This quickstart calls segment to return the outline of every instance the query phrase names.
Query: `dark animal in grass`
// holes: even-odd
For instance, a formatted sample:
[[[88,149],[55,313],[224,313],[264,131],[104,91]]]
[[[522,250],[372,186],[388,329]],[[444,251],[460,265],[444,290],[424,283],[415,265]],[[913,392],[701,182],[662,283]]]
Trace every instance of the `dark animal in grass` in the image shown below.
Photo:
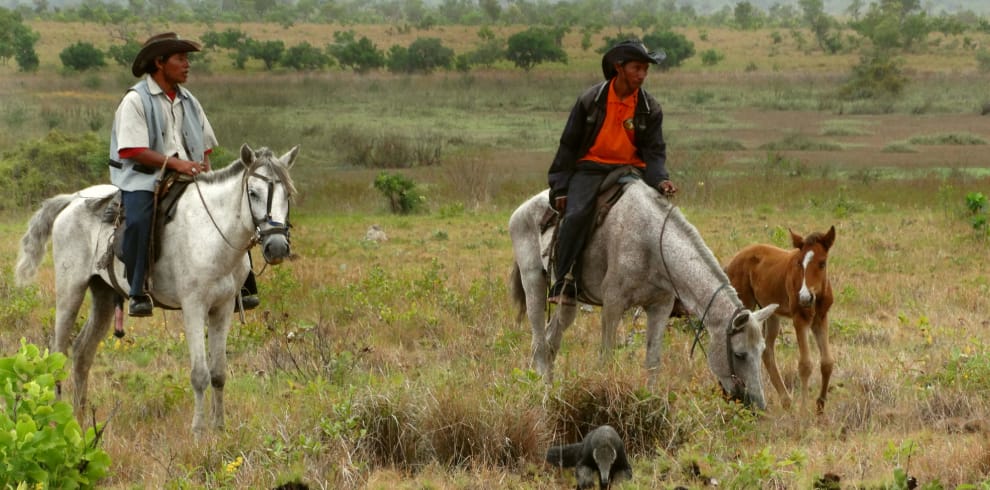
[[[611,483],[632,478],[632,471],[627,459],[622,439],[612,426],[603,425],[586,434],[582,442],[567,445],[551,447],[547,452],[546,461],[551,464],[563,468],[575,468],[578,489],[594,488],[597,476],[599,488],[609,488]]]

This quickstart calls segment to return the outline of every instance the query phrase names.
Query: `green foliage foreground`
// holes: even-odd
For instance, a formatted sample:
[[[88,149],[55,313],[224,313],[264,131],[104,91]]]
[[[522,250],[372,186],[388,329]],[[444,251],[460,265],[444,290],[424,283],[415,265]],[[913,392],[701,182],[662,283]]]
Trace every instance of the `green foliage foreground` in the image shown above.
[[[107,474],[111,461],[107,453],[98,445],[103,428],[89,428],[84,433],[74,417],[70,403],[56,400],[56,384],[66,378],[65,356],[59,353],[49,354],[22,339],[20,349],[16,355],[0,359],[0,396],[4,409],[0,416],[0,487],[9,488],[24,483],[41,485],[41,488],[89,488]]]

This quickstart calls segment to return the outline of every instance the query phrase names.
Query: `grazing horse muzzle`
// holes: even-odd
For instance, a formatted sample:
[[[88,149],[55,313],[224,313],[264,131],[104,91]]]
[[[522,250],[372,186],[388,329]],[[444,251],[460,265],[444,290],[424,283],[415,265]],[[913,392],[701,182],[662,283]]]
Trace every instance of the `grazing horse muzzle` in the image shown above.
[[[259,230],[260,241],[263,255],[266,262],[273,265],[279,264],[290,255],[290,245],[288,229],[289,227],[280,223],[270,222],[268,228],[264,230]]]

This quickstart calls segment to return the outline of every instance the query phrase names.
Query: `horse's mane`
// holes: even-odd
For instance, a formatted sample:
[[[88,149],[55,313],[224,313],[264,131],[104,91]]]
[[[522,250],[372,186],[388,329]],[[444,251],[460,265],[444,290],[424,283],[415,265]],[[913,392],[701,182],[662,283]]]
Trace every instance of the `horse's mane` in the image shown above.
[[[255,150],[256,157],[250,167],[246,168],[241,159],[237,159],[227,166],[212,172],[201,174],[199,177],[200,181],[204,183],[224,182],[231,179],[239,178],[243,178],[246,172],[248,175],[261,166],[271,164],[269,167],[275,174],[275,178],[284,184],[287,195],[291,197],[296,194],[296,189],[290,175],[288,170],[269,148],[264,147]]]
[[[723,283],[728,283],[729,279],[722,267],[718,262],[714,254],[704,241],[694,225],[693,226],[675,205],[671,204],[669,200],[658,193],[654,193],[655,195],[651,196],[659,206],[661,210],[666,212],[667,216],[662,219],[669,220],[673,220],[675,225],[685,234],[692,246],[699,250],[703,250],[709,252],[700,254],[705,263],[713,274]],[[648,187],[644,182],[644,186]]]

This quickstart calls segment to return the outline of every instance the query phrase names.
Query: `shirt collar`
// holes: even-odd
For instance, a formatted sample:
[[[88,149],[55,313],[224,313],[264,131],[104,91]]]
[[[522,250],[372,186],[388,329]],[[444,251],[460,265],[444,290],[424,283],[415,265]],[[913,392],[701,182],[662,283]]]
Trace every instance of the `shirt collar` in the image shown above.
[[[150,74],[146,74],[145,77],[147,81],[149,92],[152,95],[165,94],[164,90],[158,85],[154,78]],[[183,96],[183,88],[180,84],[177,88],[177,97]]]
[[[619,98],[614,89],[615,83],[614,77],[612,81],[609,85],[608,102],[613,103],[619,104],[630,107],[635,107],[638,101],[639,90],[637,90],[630,96],[623,100]]]

